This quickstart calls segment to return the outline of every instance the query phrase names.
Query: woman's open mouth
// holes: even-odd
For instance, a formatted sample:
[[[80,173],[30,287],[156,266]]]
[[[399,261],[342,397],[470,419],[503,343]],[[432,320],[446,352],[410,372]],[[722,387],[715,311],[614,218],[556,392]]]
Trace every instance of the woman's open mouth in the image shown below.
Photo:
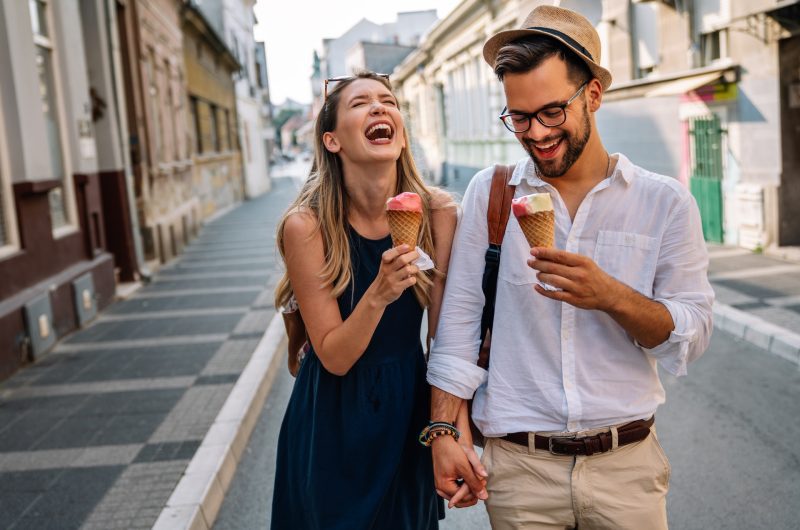
[[[386,122],[380,122],[372,125],[366,130],[365,135],[369,142],[377,145],[390,143],[392,141],[394,134],[394,130],[390,124]]]

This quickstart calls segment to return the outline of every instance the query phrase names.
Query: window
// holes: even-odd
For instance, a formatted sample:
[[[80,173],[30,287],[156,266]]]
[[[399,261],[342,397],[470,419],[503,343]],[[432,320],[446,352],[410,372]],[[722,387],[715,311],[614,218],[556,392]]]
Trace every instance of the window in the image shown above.
[[[195,146],[197,154],[203,154],[202,132],[201,130],[198,104],[198,99],[194,96],[190,96],[190,109],[195,140]]]
[[[35,50],[35,61],[39,85],[38,90],[45,122],[47,146],[50,156],[52,179],[62,181],[62,185],[51,190],[48,195],[52,227],[55,232],[69,225],[65,188],[65,175],[64,148],[61,131],[54,57],[53,42],[51,38],[50,23],[48,16],[48,2],[44,0],[29,0],[29,7]]]
[[[220,142],[218,124],[218,120],[217,109],[216,105],[211,104],[210,106],[210,138],[211,148],[216,152],[220,152]]]
[[[642,78],[654,73],[659,62],[659,29],[658,24],[659,6],[657,2],[641,2],[633,5],[634,13],[635,48],[634,53],[636,60],[636,76]]]
[[[153,145],[156,159],[150,162],[163,162],[162,141],[162,133],[163,129],[159,94],[160,92],[157,77],[157,61],[154,50],[150,48],[148,56],[145,60],[145,64],[146,82],[149,88],[149,105],[152,115],[152,121],[151,125]]]
[[[700,43],[701,51],[702,65],[707,66],[727,56],[727,30],[718,30],[706,34],[702,34]]]
[[[251,163],[252,162],[250,146],[250,140],[248,122],[243,122],[244,127],[245,147],[246,147],[245,152],[247,163]],[[294,132],[292,132],[292,145],[296,145],[295,141]]]
[[[232,145],[230,133],[231,130],[230,125],[230,113],[228,109],[224,109],[224,128],[225,142],[224,146],[226,151],[230,151],[232,149]]]

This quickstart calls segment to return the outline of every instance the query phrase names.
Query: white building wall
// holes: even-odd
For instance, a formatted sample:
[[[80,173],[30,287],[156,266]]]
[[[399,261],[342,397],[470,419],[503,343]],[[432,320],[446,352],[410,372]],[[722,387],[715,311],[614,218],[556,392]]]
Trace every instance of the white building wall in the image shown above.
[[[637,164],[651,171],[676,178],[680,177],[683,152],[682,122],[679,117],[679,97],[662,97],[653,99],[643,98],[604,102],[599,111],[595,114],[597,127],[606,148],[609,152],[621,152]]]

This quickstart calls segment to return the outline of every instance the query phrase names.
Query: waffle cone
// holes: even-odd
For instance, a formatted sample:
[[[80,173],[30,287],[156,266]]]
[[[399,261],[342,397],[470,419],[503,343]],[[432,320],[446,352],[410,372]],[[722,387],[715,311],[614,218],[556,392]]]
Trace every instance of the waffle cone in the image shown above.
[[[523,216],[517,218],[520,226],[528,242],[531,247],[546,247],[550,248],[554,247],[555,218],[553,210],[536,212],[535,214]]]
[[[394,247],[404,244],[409,245],[412,249],[416,247],[422,219],[421,213],[412,211],[402,210],[387,210],[387,217],[393,244]]]

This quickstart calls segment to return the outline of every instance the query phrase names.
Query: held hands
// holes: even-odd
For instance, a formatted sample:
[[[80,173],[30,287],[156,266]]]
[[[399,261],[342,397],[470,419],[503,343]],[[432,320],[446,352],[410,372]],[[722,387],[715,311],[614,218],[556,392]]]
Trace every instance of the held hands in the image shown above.
[[[620,299],[623,285],[601,269],[593,260],[585,256],[551,248],[533,247],[530,254],[535,258],[527,260],[528,266],[538,271],[537,277],[540,281],[563,290],[560,291],[549,291],[536,284],[534,290],[546,297],[568,303],[578,308],[599,310],[609,312],[613,310],[613,304]]]
[[[369,289],[372,295],[380,305],[386,306],[398,299],[405,289],[412,286],[416,283],[416,274],[420,269],[411,263],[419,257],[417,251],[404,244],[388,250],[383,253],[380,268],[376,277]]]
[[[463,439],[457,442],[452,436],[442,436],[435,439],[431,446],[436,490],[439,495],[448,501],[448,508],[456,507],[461,508],[472,506],[480,500],[484,500],[488,498],[485,486],[488,475],[480,461],[472,446],[471,438],[462,444]]]

